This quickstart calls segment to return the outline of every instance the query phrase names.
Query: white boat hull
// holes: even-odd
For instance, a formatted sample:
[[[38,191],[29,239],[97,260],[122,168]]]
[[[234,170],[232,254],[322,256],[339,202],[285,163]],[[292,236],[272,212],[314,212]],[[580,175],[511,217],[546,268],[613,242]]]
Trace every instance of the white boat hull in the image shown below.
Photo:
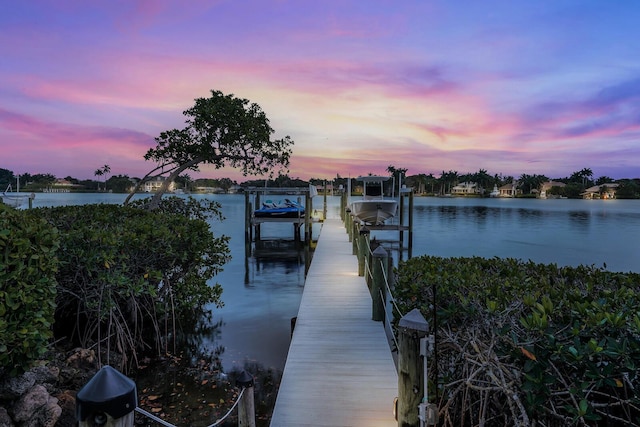
[[[397,201],[392,199],[375,199],[371,200],[363,200],[353,201],[350,206],[351,212],[355,217],[366,224],[379,225],[383,224],[387,220],[395,216],[397,208]]]
[[[12,207],[17,208],[27,203],[29,199],[29,195],[11,195],[4,193],[0,193],[0,199],[3,203]]]

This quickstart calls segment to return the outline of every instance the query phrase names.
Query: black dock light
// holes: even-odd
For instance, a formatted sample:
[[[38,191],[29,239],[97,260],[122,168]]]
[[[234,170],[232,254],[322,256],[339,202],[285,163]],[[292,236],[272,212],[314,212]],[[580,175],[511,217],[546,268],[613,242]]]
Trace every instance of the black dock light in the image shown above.
[[[239,387],[244,388],[249,388],[254,386],[254,379],[252,375],[244,369],[239,376],[236,381],[236,385]]]
[[[106,425],[109,421],[109,425],[133,425],[134,411],[137,406],[137,394],[135,382],[110,366],[103,366],[76,395],[76,417],[80,426],[99,426]],[[124,419],[119,422],[113,420]]]

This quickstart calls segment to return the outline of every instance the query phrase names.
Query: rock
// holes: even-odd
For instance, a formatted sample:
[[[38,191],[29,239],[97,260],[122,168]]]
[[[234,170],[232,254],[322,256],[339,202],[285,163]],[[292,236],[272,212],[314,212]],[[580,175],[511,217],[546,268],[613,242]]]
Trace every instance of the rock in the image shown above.
[[[54,427],[62,412],[62,408],[57,403],[57,399],[49,395],[49,394],[43,385],[35,385],[17,401],[14,407],[14,420],[19,423],[23,427]]]
[[[59,374],[59,369],[55,367],[50,367],[43,365],[32,368],[32,369],[20,376],[6,379],[0,382],[0,399],[5,400],[15,399],[21,396],[34,386],[36,384],[56,382]]]
[[[0,426],[7,427],[14,427],[14,425],[11,418],[7,412],[5,408],[0,406]]]
[[[58,425],[63,426],[73,426],[77,425],[77,421],[75,416],[76,402],[75,396],[76,392],[69,390],[65,390],[54,396],[58,399],[58,404],[62,409],[62,413],[58,421]]]
[[[97,363],[96,356],[94,351],[89,349],[77,348],[73,350],[71,355],[67,358],[66,362],[68,365],[78,369],[89,369],[94,371],[97,370]]]
[[[0,384],[0,399],[5,400],[9,400],[17,398],[24,394],[28,390],[34,386],[35,382],[35,377],[28,372],[17,377],[12,377],[4,379]]]

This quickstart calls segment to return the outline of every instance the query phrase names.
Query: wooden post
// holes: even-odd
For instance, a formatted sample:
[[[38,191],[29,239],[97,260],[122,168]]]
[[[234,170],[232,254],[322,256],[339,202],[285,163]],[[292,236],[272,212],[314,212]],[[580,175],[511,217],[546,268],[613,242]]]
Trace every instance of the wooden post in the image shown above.
[[[312,218],[311,214],[313,207],[313,203],[311,195],[307,192],[305,196],[305,218],[304,216],[305,222],[305,245],[310,245],[312,238]]]
[[[358,256],[358,274],[360,277],[364,276],[365,270],[365,259],[368,254],[369,244],[370,230],[366,226],[362,226],[359,233]]]
[[[344,222],[347,234],[348,233],[350,233],[351,225],[350,220],[351,222],[351,210],[348,208],[346,208]]]
[[[250,200],[249,198],[249,194],[248,190],[245,194],[245,242],[250,243],[252,239],[251,226],[252,213]]]
[[[351,240],[352,244],[352,255],[357,255],[358,253],[358,242],[359,236],[360,224],[354,221],[353,223],[352,230],[352,234],[351,232],[352,238]]]
[[[381,246],[377,247],[372,254],[372,283],[371,287],[372,299],[372,320],[377,321],[383,321],[385,316],[384,310],[386,298],[384,296],[386,292],[385,279],[385,270],[387,269],[388,255],[387,251]]]
[[[373,258],[373,253],[381,244],[374,238],[369,241],[369,248],[367,249],[367,253],[365,257],[365,266],[366,264],[365,273],[365,281],[371,292],[373,278],[372,276],[373,270],[372,272]]]
[[[238,406],[238,427],[255,427],[255,415],[254,392],[254,380],[251,374],[243,370],[236,382],[237,386],[242,387],[245,389]]]
[[[405,203],[405,197],[401,191],[399,197],[399,202],[400,206],[399,207],[399,252],[402,253],[404,246],[404,219],[405,213],[404,215],[405,209],[404,205]]]
[[[414,208],[413,191],[409,192],[409,211],[408,226],[409,230],[408,235],[408,259],[412,258],[413,236],[413,212]]]
[[[322,219],[323,221],[326,220],[327,214],[327,184],[325,179],[324,185],[323,208],[323,215]]]
[[[96,425],[112,427],[134,427],[134,411],[137,406],[137,397],[136,386],[134,382],[110,366],[103,366],[76,395],[76,417],[79,423],[79,427],[88,427]]]
[[[419,408],[425,392],[423,381],[425,377],[423,365],[420,354],[420,340],[427,335],[428,324],[418,309],[414,309],[399,320],[398,353],[398,390],[397,413],[398,427],[413,427],[419,425]]]
[[[390,253],[388,257],[386,276],[387,282],[389,286],[390,292],[393,292],[395,286],[394,265],[394,260],[392,254]]]

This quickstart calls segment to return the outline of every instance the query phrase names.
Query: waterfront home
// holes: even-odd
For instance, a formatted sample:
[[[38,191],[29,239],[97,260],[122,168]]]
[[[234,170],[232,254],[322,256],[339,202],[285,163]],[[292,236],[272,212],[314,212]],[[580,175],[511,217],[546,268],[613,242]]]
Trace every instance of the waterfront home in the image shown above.
[[[455,186],[451,189],[451,193],[457,195],[474,195],[480,193],[480,189],[475,182],[462,182]]]
[[[196,186],[195,191],[199,193],[212,194],[223,194],[227,192],[222,188],[220,187],[203,186]]]
[[[597,185],[589,188],[584,191],[581,195],[584,199],[615,199],[616,193],[617,188],[619,184],[615,183],[605,183],[607,184]]]
[[[551,198],[548,194],[548,192],[551,188],[556,187],[563,188],[567,185],[566,184],[562,182],[552,181],[547,181],[542,184],[540,188],[539,196],[538,197],[542,199]]]
[[[159,176],[145,182],[143,187],[143,191],[149,193],[155,192],[159,190],[167,178]],[[175,183],[171,182],[168,188],[169,193],[170,192],[174,191],[175,187]]]
[[[517,195],[522,194],[522,190],[518,188],[517,183],[518,185],[517,181],[512,183],[506,184],[500,187],[499,190],[500,194],[499,197],[514,197]]]

